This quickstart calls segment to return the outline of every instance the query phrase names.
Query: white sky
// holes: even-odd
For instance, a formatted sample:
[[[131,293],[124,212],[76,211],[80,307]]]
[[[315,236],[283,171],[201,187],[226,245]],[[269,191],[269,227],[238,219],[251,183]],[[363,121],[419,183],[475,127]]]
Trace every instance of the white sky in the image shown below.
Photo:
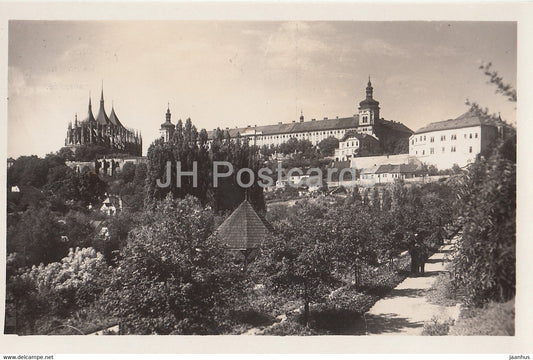
[[[198,128],[230,127],[296,121],[302,109],[306,119],[353,115],[362,99],[369,73],[374,87],[374,98],[380,101],[382,118],[403,122],[414,131],[428,123],[456,117],[466,111],[465,98],[474,100],[510,121],[516,121],[515,105],[494,93],[495,87],[487,84],[487,78],[477,69],[481,61],[491,61],[506,81],[516,87],[517,38],[515,22],[345,22],[137,21],[10,21],[8,59],[8,156],[39,155],[58,150],[63,144],[68,121],[86,117],[89,92],[93,100],[93,114],[97,114],[102,80],[108,116],[113,102],[117,114],[123,125],[142,130],[145,150],[156,137],[169,101],[173,122],[190,117]]]

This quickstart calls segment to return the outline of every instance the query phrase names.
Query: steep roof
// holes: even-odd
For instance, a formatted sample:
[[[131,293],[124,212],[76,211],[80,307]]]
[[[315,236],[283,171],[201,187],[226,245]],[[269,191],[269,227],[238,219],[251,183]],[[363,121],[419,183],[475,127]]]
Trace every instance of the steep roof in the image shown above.
[[[444,130],[456,129],[468,127],[484,125],[488,125],[495,126],[496,124],[491,120],[487,117],[481,117],[471,112],[467,112],[454,119],[450,119],[442,121],[436,122],[431,123],[419,129],[415,134],[427,133],[428,132]]]
[[[234,137],[238,133],[242,135],[247,135],[244,133],[253,133],[254,129],[258,135],[267,135],[316,131],[326,131],[340,129],[344,129],[358,126],[358,118],[353,116],[351,117],[320,120],[301,122],[286,123],[280,124],[251,127],[249,127],[228,129],[230,136]],[[208,138],[212,139],[215,131],[208,131]],[[222,129],[220,130],[224,131],[226,130]]]
[[[96,120],[99,124],[104,125],[108,125],[110,122],[108,117],[105,111],[104,105],[103,90],[102,88],[100,103],[100,106],[98,114],[96,118]]]
[[[123,127],[123,126],[119,120],[115,112],[114,107],[112,107],[112,109],[111,113],[109,117],[109,121],[114,125],[116,126]]]
[[[92,109],[91,98],[89,98],[88,113],[87,119],[86,117],[83,121],[84,122],[94,122],[96,121],[92,112]]]
[[[255,211],[251,205],[247,200],[244,200],[233,212],[219,227],[217,231],[220,239],[231,249],[240,250],[251,249],[260,247],[263,241],[268,233],[268,229],[263,220]]]

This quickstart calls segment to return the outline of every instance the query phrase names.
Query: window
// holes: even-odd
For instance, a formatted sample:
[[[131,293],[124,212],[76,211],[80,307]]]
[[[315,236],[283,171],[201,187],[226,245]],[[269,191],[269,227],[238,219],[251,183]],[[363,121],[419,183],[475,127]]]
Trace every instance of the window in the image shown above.
[[[423,137],[421,135],[420,137],[420,141],[422,141]]]
[[[441,137],[441,141],[445,141],[446,140],[446,136],[444,135],[442,136]]]
[[[478,133],[475,133],[475,138],[478,138]]]
[[[472,133],[470,133],[469,136],[470,139],[472,139]]]
[[[423,140],[426,141],[426,136],[425,137],[424,135]]]
[[[434,148],[430,148],[430,154],[434,154]]]
[[[445,147],[442,147],[442,153],[445,153]]]
[[[434,142],[434,138],[433,135],[430,139],[430,142],[433,143]]]
[[[472,153],[473,150],[471,145],[469,148],[469,153]]]
[[[467,134],[465,132],[464,136],[465,140],[467,138]]]
[[[425,150],[422,150],[422,155],[425,155]]]
[[[454,146],[452,147],[451,148],[451,152],[456,152],[456,147]]]
[[[452,134],[454,135],[451,135],[451,140],[456,140],[457,138],[456,134]]]

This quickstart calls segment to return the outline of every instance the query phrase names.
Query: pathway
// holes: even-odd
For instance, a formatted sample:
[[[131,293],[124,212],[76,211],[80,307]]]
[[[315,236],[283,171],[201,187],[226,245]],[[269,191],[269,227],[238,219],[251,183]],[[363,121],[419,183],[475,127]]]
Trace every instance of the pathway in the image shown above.
[[[386,296],[380,300],[365,314],[367,335],[421,335],[425,321],[431,320],[434,316],[442,321],[451,318],[456,320],[459,314],[459,306],[444,306],[428,303],[426,295],[439,273],[443,271],[448,260],[447,256],[451,251],[452,245],[443,245],[439,251],[430,257],[425,267],[425,274],[417,277],[408,277]]]

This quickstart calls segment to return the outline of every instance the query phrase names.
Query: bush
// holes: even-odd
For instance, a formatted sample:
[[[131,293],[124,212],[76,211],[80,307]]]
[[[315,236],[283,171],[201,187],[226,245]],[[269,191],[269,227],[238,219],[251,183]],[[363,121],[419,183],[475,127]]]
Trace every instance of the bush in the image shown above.
[[[283,336],[292,335],[304,336],[313,335],[325,335],[309,327],[306,327],[295,321],[287,320],[266,329],[262,334],[265,335]]]
[[[463,310],[456,324],[450,330],[450,335],[459,336],[477,336],[481,335],[504,336],[513,336],[515,333],[515,301],[513,299],[505,303],[497,303],[493,302],[489,303],[483,308],[470,308]]]
[[[430,336],[441,336],[448,335],[450,328],[454,323],[454,319],[449,319],[441,322],[438,318],[434,316],[430,321],[424,324],[424,327],[421,335]]]
[[[457,288],[453,279],[450,273],[446,272],[438,275],[435,281],[429,291],[427,295],[429,302],[439,305],[448,306],[454,306],[457,302]]]

